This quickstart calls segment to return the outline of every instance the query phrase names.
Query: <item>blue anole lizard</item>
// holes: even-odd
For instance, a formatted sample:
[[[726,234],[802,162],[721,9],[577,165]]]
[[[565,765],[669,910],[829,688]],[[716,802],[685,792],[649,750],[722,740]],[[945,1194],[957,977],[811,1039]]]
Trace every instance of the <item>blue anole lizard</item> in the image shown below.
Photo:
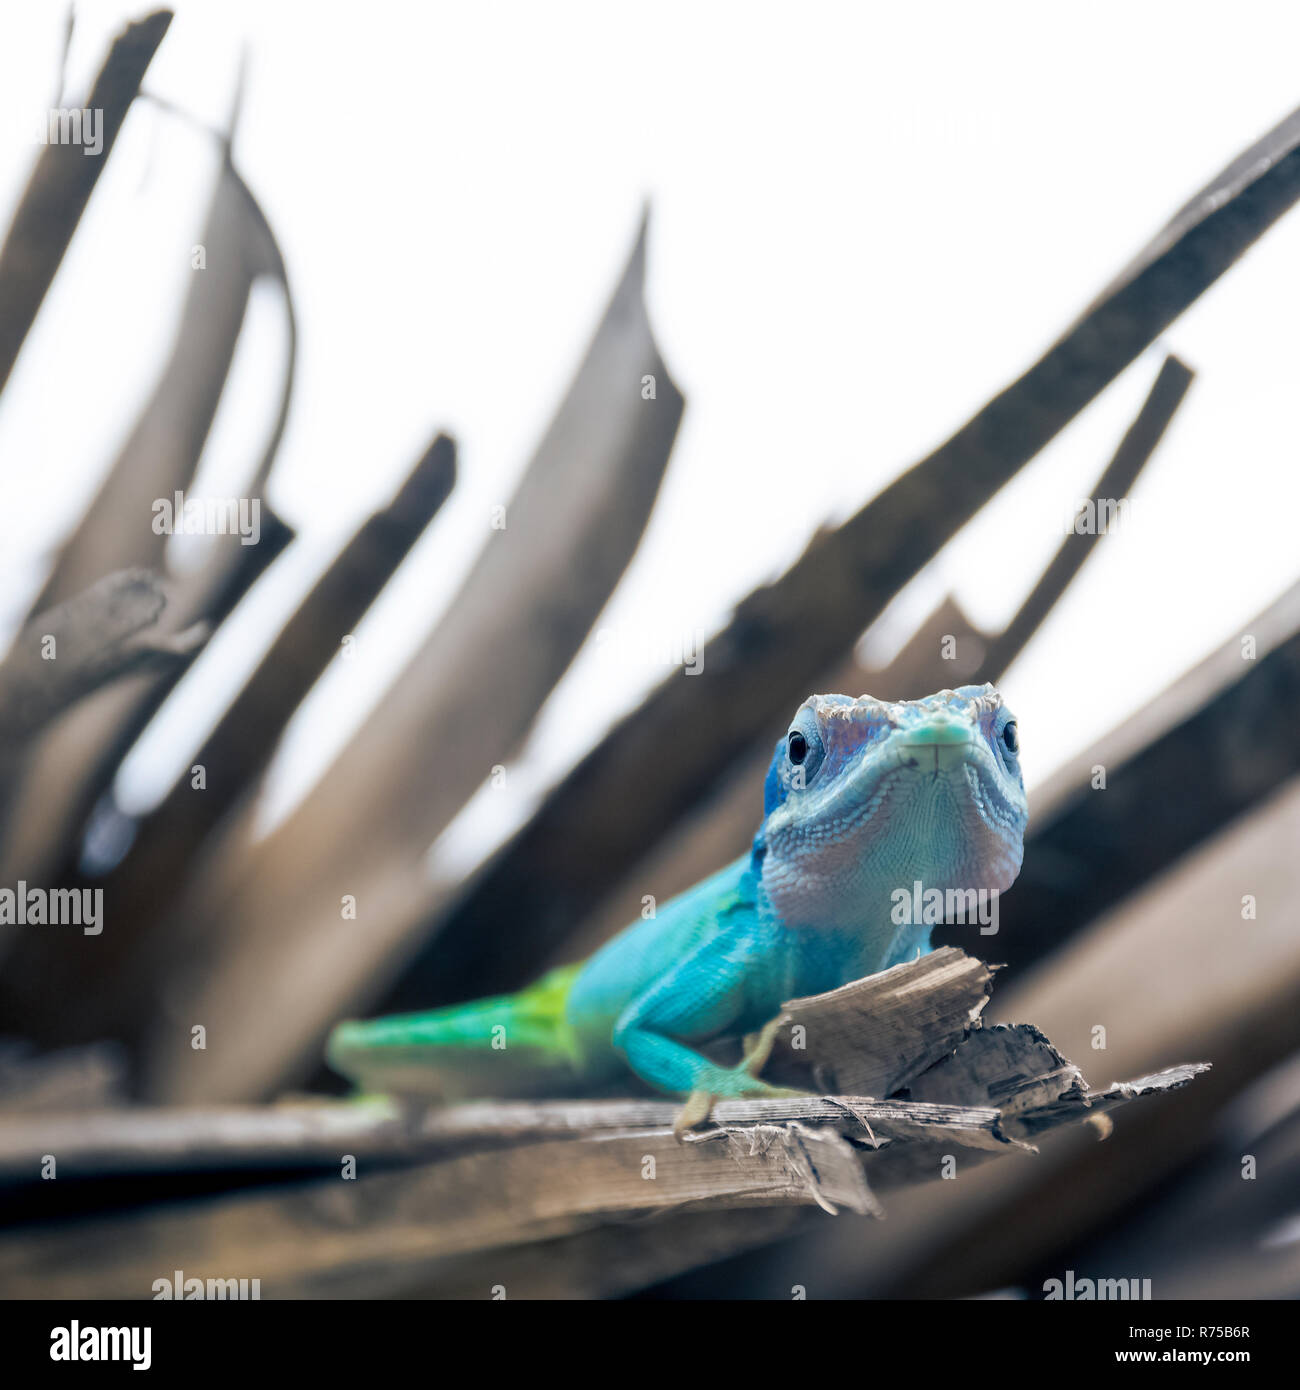
[[[519,993],[417,1014],[340,1024],[331,1035],[327,1054],[333,1067],[373,1091],[420,1077],[423,1089],[501,1097],[607,1082],[628,1070],[659,1091],[689,1096],[678,1129],[706,1118],[714,1098],[791,1094],[761,1079],[785,1000],[832,989],[930,950],[930,926],[897,909],[919,881],[926,889],[1004,891],[1020,871],[1027,811],[1016,721],[993,686],[984,684],[896,703],[837,695],[812,696],[802,704],[777,747],[766,779],[764,817],[749,853],[621,932],[585,962],[555,970]],[[723,1036],[746,1036],[746,1054],[737,1066],[719,1064],[697,1049]]]

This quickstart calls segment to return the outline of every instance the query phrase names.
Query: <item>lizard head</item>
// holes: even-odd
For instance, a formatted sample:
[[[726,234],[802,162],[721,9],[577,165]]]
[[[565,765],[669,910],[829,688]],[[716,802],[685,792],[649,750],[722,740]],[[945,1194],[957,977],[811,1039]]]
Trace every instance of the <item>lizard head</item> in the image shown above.
[[[886,702],[867,696],[813,695],[800,706],[776,749],[765,787],[765,820],[755,844],[763,885],[783,919],[793,924],[849,926],[880,903],[881,894],[921,882],[927,887],[1005,891],[1020,870],[1027,813],[1016,720],[992,684],[945,690],[916,701]]]

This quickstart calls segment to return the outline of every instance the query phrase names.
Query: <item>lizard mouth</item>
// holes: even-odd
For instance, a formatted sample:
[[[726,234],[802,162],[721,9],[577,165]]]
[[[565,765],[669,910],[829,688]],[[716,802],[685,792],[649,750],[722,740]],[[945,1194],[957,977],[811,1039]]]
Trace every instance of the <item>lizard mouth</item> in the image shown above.
[[[933,737],[918,739],[912,734],[898,744],[901,759],[909,761],[916,775],[937,779],[947,774],[953,781],[961,780],[974,806],[988,823],[1011,832],[1019,822],[1022,812],[1005,793],[994,755],[970,727],[949,725],[939,729]]]

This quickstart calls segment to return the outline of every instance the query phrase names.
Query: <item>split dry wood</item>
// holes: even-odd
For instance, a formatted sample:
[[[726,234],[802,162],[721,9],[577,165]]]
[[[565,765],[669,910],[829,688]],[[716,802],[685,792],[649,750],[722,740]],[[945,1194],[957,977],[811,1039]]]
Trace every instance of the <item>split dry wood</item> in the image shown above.
[[[0,666],[0,744],[9,745],[32,735],[77,701],[120,676],[150,669],[173,669],[188,662],[206,639],[206,627],[199,624],[180,633],[159,634],[153,630],[167,603],[166,587],[159,575],[139,568],[111,574],[81,593],[31,619],[18,634]]]
[[[957,950],[948,949],[821,996],[789,1003],[785,1033],[809,1044],[790,1048],[785,1062],[825,1074],[880,1077],[881,1098],[845,1095],[719,1102],[709,1124],[680,1140],[672,1131],[676,1103],[651,1099],[474,1103],[430,1110],[390,1100],[288,1103],[266,1109],[130,1111],[71,1116],[11,1116],[0,1138],[0,1181],[32,1188],[34,1201],[59,1186],[37,1181],[45,1155],[55,1155],[61,1178],[112,1180],[114,1175],[297,1168],[330,1173],[286,1187],[138,1209],[107,1218],[14,1232],[0,1254],[0,1288],[11,1294],[145,1296],[159,1269],[211,1270],[262,1278],[264,1295],[315,1294],[380,1277],[386,1289],[467,1279],[463,1258],[480,1262],[485,1252],[590,1235],[594,1228],[677,1212],[705,1213],[730,1207],[817,1206],[830,1213],[879,1214],[875,1192],[934,1179],[955,1153],[974,1164],[997,1154],[1033,1152],[1026,1136],[1187,1082],[1204,1067],[1184,1066],[1093,1092],[1034,1029],[997,1028],[989,1046],[979,1017],[988,996],[989,971]],[[691,1229],[672,1226],[676,1257],[666,1261],[643,1251],[637,1268],[670,1271],[692,1245]],[[928,1079],[951,1100],[890,1099],[885,1087],[921,1089]],[[706,1223],[700,1238],[717,1253],[721,1233]],[[358,1168],[352,1181],[338,1176],[349,1155]]]
[[[1095,1079],[1136,1074],[1187,1056],[1213,1058],[1214,1069],[1189,1088],[1124,1116],[1103,1146],[1079,1132],[1053,1139],[1031,1170],[982,1169],[968,1178],[892,1199],[890,1217],[869,1246],[823,1228],[810,1243],[774,1256],[776,1267],[816,1267],[828,1297],[952,1297],[1003,1287],[1042,1267],[1063,1271],[1078,1255],[1077,1242],[1098,1232],[1120,1234],[1128,1222],[1152,1214],[1183,1166],[1210,1157],[1229,1112],[1240,1106],[1253,1082],[1300,1050],[1300,941],[1292,905],[1300,898],[1300,780],[1292,784],[1133,896],[1019,981],[1004,980],[989,1009],[1005,1017],[1032,1018]],[[1295,1168],[1241,1141],[1219,1154],[1218,1178],[1293,1212]],[[1206,1247],[1239,1243],[1245,1233],[1231,1207],[1200,1211],[1199,1264],[1182,1269],[1178,1284],[1185,1289],[1200,1281],[1200,1297],[1224,1288]],[[1252,1286],[1263,1287],[1274,1273],[1273,1296],[1290,1295],[1295,1287],[1266,1250],[1256,1249]],[[947,1064],[940,1064],[914,1092],[941,1101],[946,1095],[930,1087]],[[1256,1181],[1242,1182],[1242,1157],[1249,1152],[1260,1159]],[[1252,894],[1260,906],[1256,919],[1243,919],[1241,895]],[[759,1288],[774,1274],[759,1269],[765,1257],[755,1254],[753,1270]],[[734,1296],[746,1295],[738,1270],[729,1283]],[[1150,1272],[1157,1252],[1143,1251],[1142,1273]]]

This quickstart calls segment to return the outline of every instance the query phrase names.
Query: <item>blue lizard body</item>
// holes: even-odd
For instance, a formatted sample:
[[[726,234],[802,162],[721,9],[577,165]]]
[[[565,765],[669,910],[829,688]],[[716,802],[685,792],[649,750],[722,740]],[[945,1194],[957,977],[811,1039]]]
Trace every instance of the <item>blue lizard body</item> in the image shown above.
[[[908,910],[921,890],[1003,892],[1019,872],[1027,812],[1016,722],[993,686],[941,691],[918,701],[889,702],[836,695],[812,696],[801,705],[774,754],[765,785],[764,817],[750,852],[617,935],[584,963],[554,972],[520,994],[414,1015],[339,1025],[331,1039],[329,1057],[335,1068],[371,1086],[422,1071],[441,1077],[441,1091],[454,1095],[458,1071],[470,1089],[499,1096],[607,1080],[628,1069],[661,1092],[721,1097],[780,1094],[757,1074],[767,1053],[761,1048],[734,1067],[715,1062],[699,1049],[718,1037],[751,1034],[776,1018],[785,1000],[834,988],[929,950],[931,917]]]

